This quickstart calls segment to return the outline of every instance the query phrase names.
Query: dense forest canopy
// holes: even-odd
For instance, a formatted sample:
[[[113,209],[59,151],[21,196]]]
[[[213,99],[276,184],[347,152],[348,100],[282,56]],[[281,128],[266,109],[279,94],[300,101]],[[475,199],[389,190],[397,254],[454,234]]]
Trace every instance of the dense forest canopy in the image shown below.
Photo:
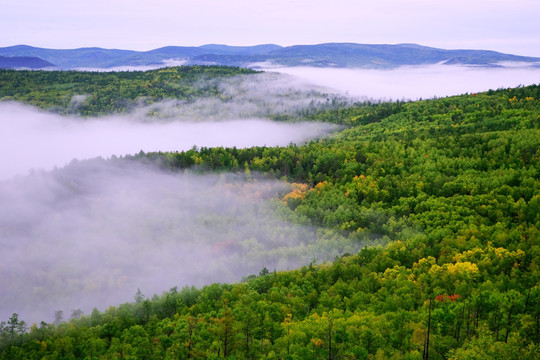
[[[241,68],[214,66],[194,66],[192,67],[172,67],[149,71],[97,72],[71,71],[30,71],[0,70],[0,99],[19,101],[45,109],[57,111],[64,114],[79,114],[85,116],[93,116],[130,111],[137,105],[153,103],[168,98],[189,100],[198,97],[216,95],[219,91],[215,83],[208,86],[196,86],[204,79],[223,78],[243,74],[252,74],[256,71]]]
[[[147,71],[129,71],[113,72],[0,70],[0,101],[16,101],[31,105],[47,111],[64,115],[73,115],[85,118],[98,116],[142,113],[154,120],[173,118],[177,120],[219,120],[225,118],[263,117],[278,120],[298,120],[309,113],[315,113],[321,110],[341,107],[353,101],[338,94],[331,94],[302,84],[291,76],[275,73],[265,73],[248,69],[220,66],[180,66]]]
[[[177,153],[140,153],[123,159],[153,163],[170,171],[235,172],[248,176],[255,171],[293,183],[291,191],[281,198],[280,214],[290,221],[324,228],[318,235],[322,242],[339,236],[367,244],[360,252],[337,257],[332,263],[312,264],[293,271],[273,272],[265,268],[235,284],[214,284],[200,288],[172,288],[150,298],[137,291],[133,302],[85,315],[75,311],[66,323],[60,313],[55,324],[42,323],[29,326],[15,314],[1,324],[1,359],[183,359],[187,358],[274,359],[531,359],[538,358],[540,335],[540,231],[540,85],[524,87],[421,101],[372,104],[305,114],[311,120],[335,122],[347,126],[340,134],[301,146],[237,148],[199,148]],[[114,109],[105,105],[92,111],[105,112]],[[31,97],[16,98],[36,104]],[[2,76],[18,76],[14,73],[2,72]]]

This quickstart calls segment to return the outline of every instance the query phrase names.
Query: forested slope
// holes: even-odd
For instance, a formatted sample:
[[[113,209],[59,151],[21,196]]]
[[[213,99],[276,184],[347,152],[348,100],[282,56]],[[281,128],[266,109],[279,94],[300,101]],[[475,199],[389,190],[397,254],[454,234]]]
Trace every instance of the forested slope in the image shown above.
[[[255,359],[492,359],[497,358],[538,359],[540,334],[539,244],[540,206],[540,128],[540,85],[417,102],[380,104],[318,113],[311,118],[345,124],[349,128],[332,137],[300,146],[243,149],[205,148],[178,153],[142,153],[130,158],[156,163],[175,172],[186,168],[203,171],[261,172],[296,183],[292,192],[283,197],[282,215],[291,221],[324,227],[329,232],[369,245],[358,253],[338,258],[331,264],[313,264],[294,271],[272,273],[265,269],[237,284],[215,284],[201,288],[175,288],[148,299],[137,293],[135,301],[56,325],[41,323],[26,333],[16,317],[2,327],[2,359],[171,359],[206,358]]]
[[[89,118],[117,115],[123,115],[147,121],[172,120],[201,121],[247,118],[271,118],[275,120],[301,120],[304,116],[328,109],[338,108],[352,103],[351,99],[303,84],[291,76],[277,73],[267,73],[237,67],[215,66],[181,66],[145,71],[93,72],[87,71],[34,71],[0,70],[0,101],[24,103],[52,113]]]
[[[216,83],[204,83],[204,80],[221,79],[236,75],[257,73],[255,71],[239,68],[219,66],[187,66],[185,67],[172,67],[149,71],[97,72],[71,71],[28,71],[0,70],[0,100],[10,100],[22,102],[44,109],[51,110],[64,114],[76,114],[84,116],[92,116],[126,112],[133,110],[137,106],[148,105],[166,99],[173,99],[192,100],[196,98],[219,95],[220,91]]]

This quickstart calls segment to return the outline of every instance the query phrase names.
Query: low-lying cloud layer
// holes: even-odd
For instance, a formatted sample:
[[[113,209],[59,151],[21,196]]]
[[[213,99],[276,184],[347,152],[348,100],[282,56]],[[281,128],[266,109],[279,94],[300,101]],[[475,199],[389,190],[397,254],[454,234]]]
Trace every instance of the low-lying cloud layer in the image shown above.
[[[0,145],[0,179],[5,179],[18,174],[25,174],[31,169],[50,169],[56,166],[62,166],[74,159],[85,159],[102,156],[134,154],[140,151],[176,151],[187,150],[195,145],[209,147],[219,146],[230,147],[271,146],[286,145],[292,142],[301,143],[315,137],[323,136],[338,127],[329,124],[313,123],[283,123],[260,119],[229,120],[217,122],[188,121],[148,122],[134,121],[132,115],[89,119],[64,117],[38,111],[32,108],[12,103],[0,103],[0,131],[2,138]]]
[[[197,86],[219,87],[219,97],[185,101],[169,100],[136,109],[131,114],[93,118],[67,117],[44,112],[17,103],[0,103],[0,163],[0,290],[0,320],[6,320],[15,311],[27,322],[51,321],[54,311],[61,309],[67,314],[78,307],[87,313],[94,307],[101,308],[131,300],[138,288],[148,296],[178,286],[236,281],[265,267],[281,269],[295,268],[316,258],[324,259],[339,255],[337,250],[354,252],[350,244],[316,243],[316,231],[287,223],[276,215],[269,199],[287,189],[287,185],[274,181],[247,181],[242,176],[175,174],[159,172],[156,168],[123,160],[93,160],[77,162],[72,160],[126,155],[144,151],[179,151],[197,147],[237,147],[289,145],[325,135],[339,127],[330,124],[277,122],[261,118],[266,116],[292,114],[307,107],[326,106],[326,95],[304,87],[291,77],[277,74],[261,74],[254,77],[235,77],[216,84],[213,80],[201,81]],[[72,98],[74,110],[89,98],[83,93]],[[32,169],[39,170],[26,175]]]
[[[328,259],[337,256],[336,247],[355,252],[355,247],[316,244],[316,230],[287,223],[276,215],[269,198],[289,190],[287,184],[266,180],[246,181],[243,175],[201,175],[164,173],[153,167],[126,160],[107,161],[97,159],[72,164],[64,168],[0,182],[0,298],[0,319],[5,320],[15,311],[28,321],[52,321],[54,310],[62,309],[67,315],[79,307],[87,314],[94,307],[103,308],[131,300],[139,287],[147,297],[175,286],[208,284],[214,282],[234,282],[249,274],[256,274],[263,268],[291,269],[309,263],[313,258]]]
[[[201,82],[198,86],[220,86],[222,97],[185,102],[172,100],[144,107],[129,115],[89,119],[57,116],[14,103],[0,103],[0,248],[0,322],[16,311],[26,321],[52,321],[54,311],[61,309],[67,314],[80,307],[85,312],[131,300],[138,287],[148,296],[176,286],[235,281],[264,267],[282,269],[293,268],[310,262],[312,258],[330,259],[342,252],[355,252],[359,246],[337,239],[332,242],[317,242],[316,230],[289,224],[276,215],[270,197],[288,190],[284,183],[262,180],[250,183],[241,176],[177,174],[164,173],[152,167],[123,160],[72,162],[69,166],[49,172],[35,172],[28,176],[12,177],[36,169],[61,167],[73,160],[136,153],[140,151],[171,151],[188,149],[194,146],[222,146],[285,145],[323,135],[337,128],[328,124],[306,123],[277,123],[259,118],[272,115],[289,114],[311,107],[326,107],[324,91],[311,91],[297,81],[274,74],[262,74],[255,82],[242,77],[232,78],[220,84]],[[490,69],[435,66],[419,68],[403,68],[389,71],[303,68],[279,69],[312,83],[332,87],[355,96],[364,96],[375,99],[395,99],[439,96],[540,82],[540,71],[536,69]],[[73,99],[74,108],[86,100],[83,93]]]
[[[308,111],[333,108],[339,105],[352,104],[353,99],[332,92],[326,87],[316,85],[308,79],[303,79],[290,75],[275,72],[233,76],[227,78],[209,79],[202,79],[193,85],[198,88],[215,91],[218,95],[190,100],[167,100],[136,109],[135,114],[144,119],[151,116],[153,120],[158,119],[180,121],[214,121],[251,118],[270,118],[282,115],[288,115],[294,118]]]
[[[79,71],[104,72],[110,72],[133,71],[145,71],[158,69],[167,67],[176,66],[181,66],[187,63],[187,60],[181,59],[170,59],[151,65],[131,65],[119,66],[104,68],[96,68],[84,67],[73,69]]]
[[[469,66],[438,65],[420,66],[406,66],[390,70],[350,69],[317,68],[307,67],[280,68],[273,67],[268,70],[289,74],[318,85],[331,88],[336,91],[347,92],[350,96],[363,97],[379,100],[395,100],[439,97],[485,91],[493,89],[535,84],[540,83],[540,68],[528,66],[521,64],[504,64],[506,67],[496,68]]]

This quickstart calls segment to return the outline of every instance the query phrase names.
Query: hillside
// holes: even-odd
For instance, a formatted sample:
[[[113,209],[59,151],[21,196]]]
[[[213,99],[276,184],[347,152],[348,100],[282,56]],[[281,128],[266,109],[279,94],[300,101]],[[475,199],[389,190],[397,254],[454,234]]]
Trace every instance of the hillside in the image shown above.
[[[538,65],[540,58],[521,56],[483,50],[447,50],[412,44],[398,44],[394,45],[382,44],[327,43],[314,45],[298,45],[283,47],[272,44],[249,46],[233,46],[209,44],[197,47],[169,46],[148,51],[140,51],[94,48],[85,48],[64,50],[39,48],[23,45],[0,48],[0,56],[30,56],[39,57],[56,65],[62,69],[91,68],[106,68],[128,66],[163,66],[167,60],[182,60],[188,65],[219,65],[249,67],[263,63],[267,65],[351,68],[391,68],[406,65],[421,65],[441,63],[446,64],[457,64],[481,66],[501,66],[500,62],[521,62]]]
[[[26,71],[0,70],[0,100],[23,102],[44,109],[58,112],[64,114],[76,114],[84,116],[92,116],[126,112],[130,111],[137,107],[148,105],[166,99],[179,99],[188,101],[200,97],[214,96],[219,94],[217,83],[211,83],[212,80],[221,80],[236,75],[257,73],[252,70],[237,68],[213,66],[194,66],[192,67],[174,67],[144,72],[140,71],[128,72],[110,72],[104,73],[72,71]],[[206,86],[202,86],[199,82],[204,79],[210,81]]]
[[[120,359],[226,358],[233,359],[491,359],[496,358],[533,359],[538,356],[540,336],[539,242],[540,210],[540,85],[424,101],[371,104],[310,114],[309,119],[339,123],[347,128],[333,137],[299,146],[250,148],[246,149],[204,148],[177,153],[140,153],[122,161],[139,161],[175,171],[187,169],[197,172],[236,172],[248,176],[255,171],[293,183],[291,192],[279,199],[281,216],[291,222],[319,227],[318,240],[329,244],[339,235],[366,246],[357,254],[346,254],[327,264],[311,264],[295,271],[275,272],[266,268],[236,284],[215,284],[201,288],[173,288],[151,298],[137,292],[133,302],[85,315],[74,313],[70,322],[27,326],[15,315],[2,325],[2,359],[64,359],[85,358]]]
[[[14,56],[12,57],[0,56],[0,69],[34,69],[55,68],[55,65],[49,62],[37,57],[25,56]]]

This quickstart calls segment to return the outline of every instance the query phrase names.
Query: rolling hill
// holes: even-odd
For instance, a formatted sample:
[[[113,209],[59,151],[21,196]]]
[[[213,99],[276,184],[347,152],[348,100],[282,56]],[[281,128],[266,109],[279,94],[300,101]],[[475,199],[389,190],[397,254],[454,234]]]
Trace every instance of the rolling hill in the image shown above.
[[[537,66],[540,62],[540,58],[521,56],[485,50],[447,50],[413,44],[399,44],[395,45],[379,44],[331,43],[312,45],[298,45],[283,47],[273,44],[250,46],[234,46],[210,44],[197,47],[169,46],[143,52],[139,51],[97,48],[97,47],[73,49],[47,49],[22,45],[0,48],[0,56],[19,57],[38,57],[58,66],[62,69],[91,68],[109,68],[123,66],[152,66],[161,65],[168,60],[182,60],[189,65],[220,65],[250,67],[255,67],[263,63],[267,65],[327,67],[350,68],[354,67],[367,68],[391,68],[405,65],[450,64],[459,64],[481,66],[502,66],[501,62],[522,62]]]
[[[14,56],[8,57],[4,56],[0,56],[0,68],[5,69],[38,69],[53,68],[57,67],[53,64],[40,58],[31,56]]]

